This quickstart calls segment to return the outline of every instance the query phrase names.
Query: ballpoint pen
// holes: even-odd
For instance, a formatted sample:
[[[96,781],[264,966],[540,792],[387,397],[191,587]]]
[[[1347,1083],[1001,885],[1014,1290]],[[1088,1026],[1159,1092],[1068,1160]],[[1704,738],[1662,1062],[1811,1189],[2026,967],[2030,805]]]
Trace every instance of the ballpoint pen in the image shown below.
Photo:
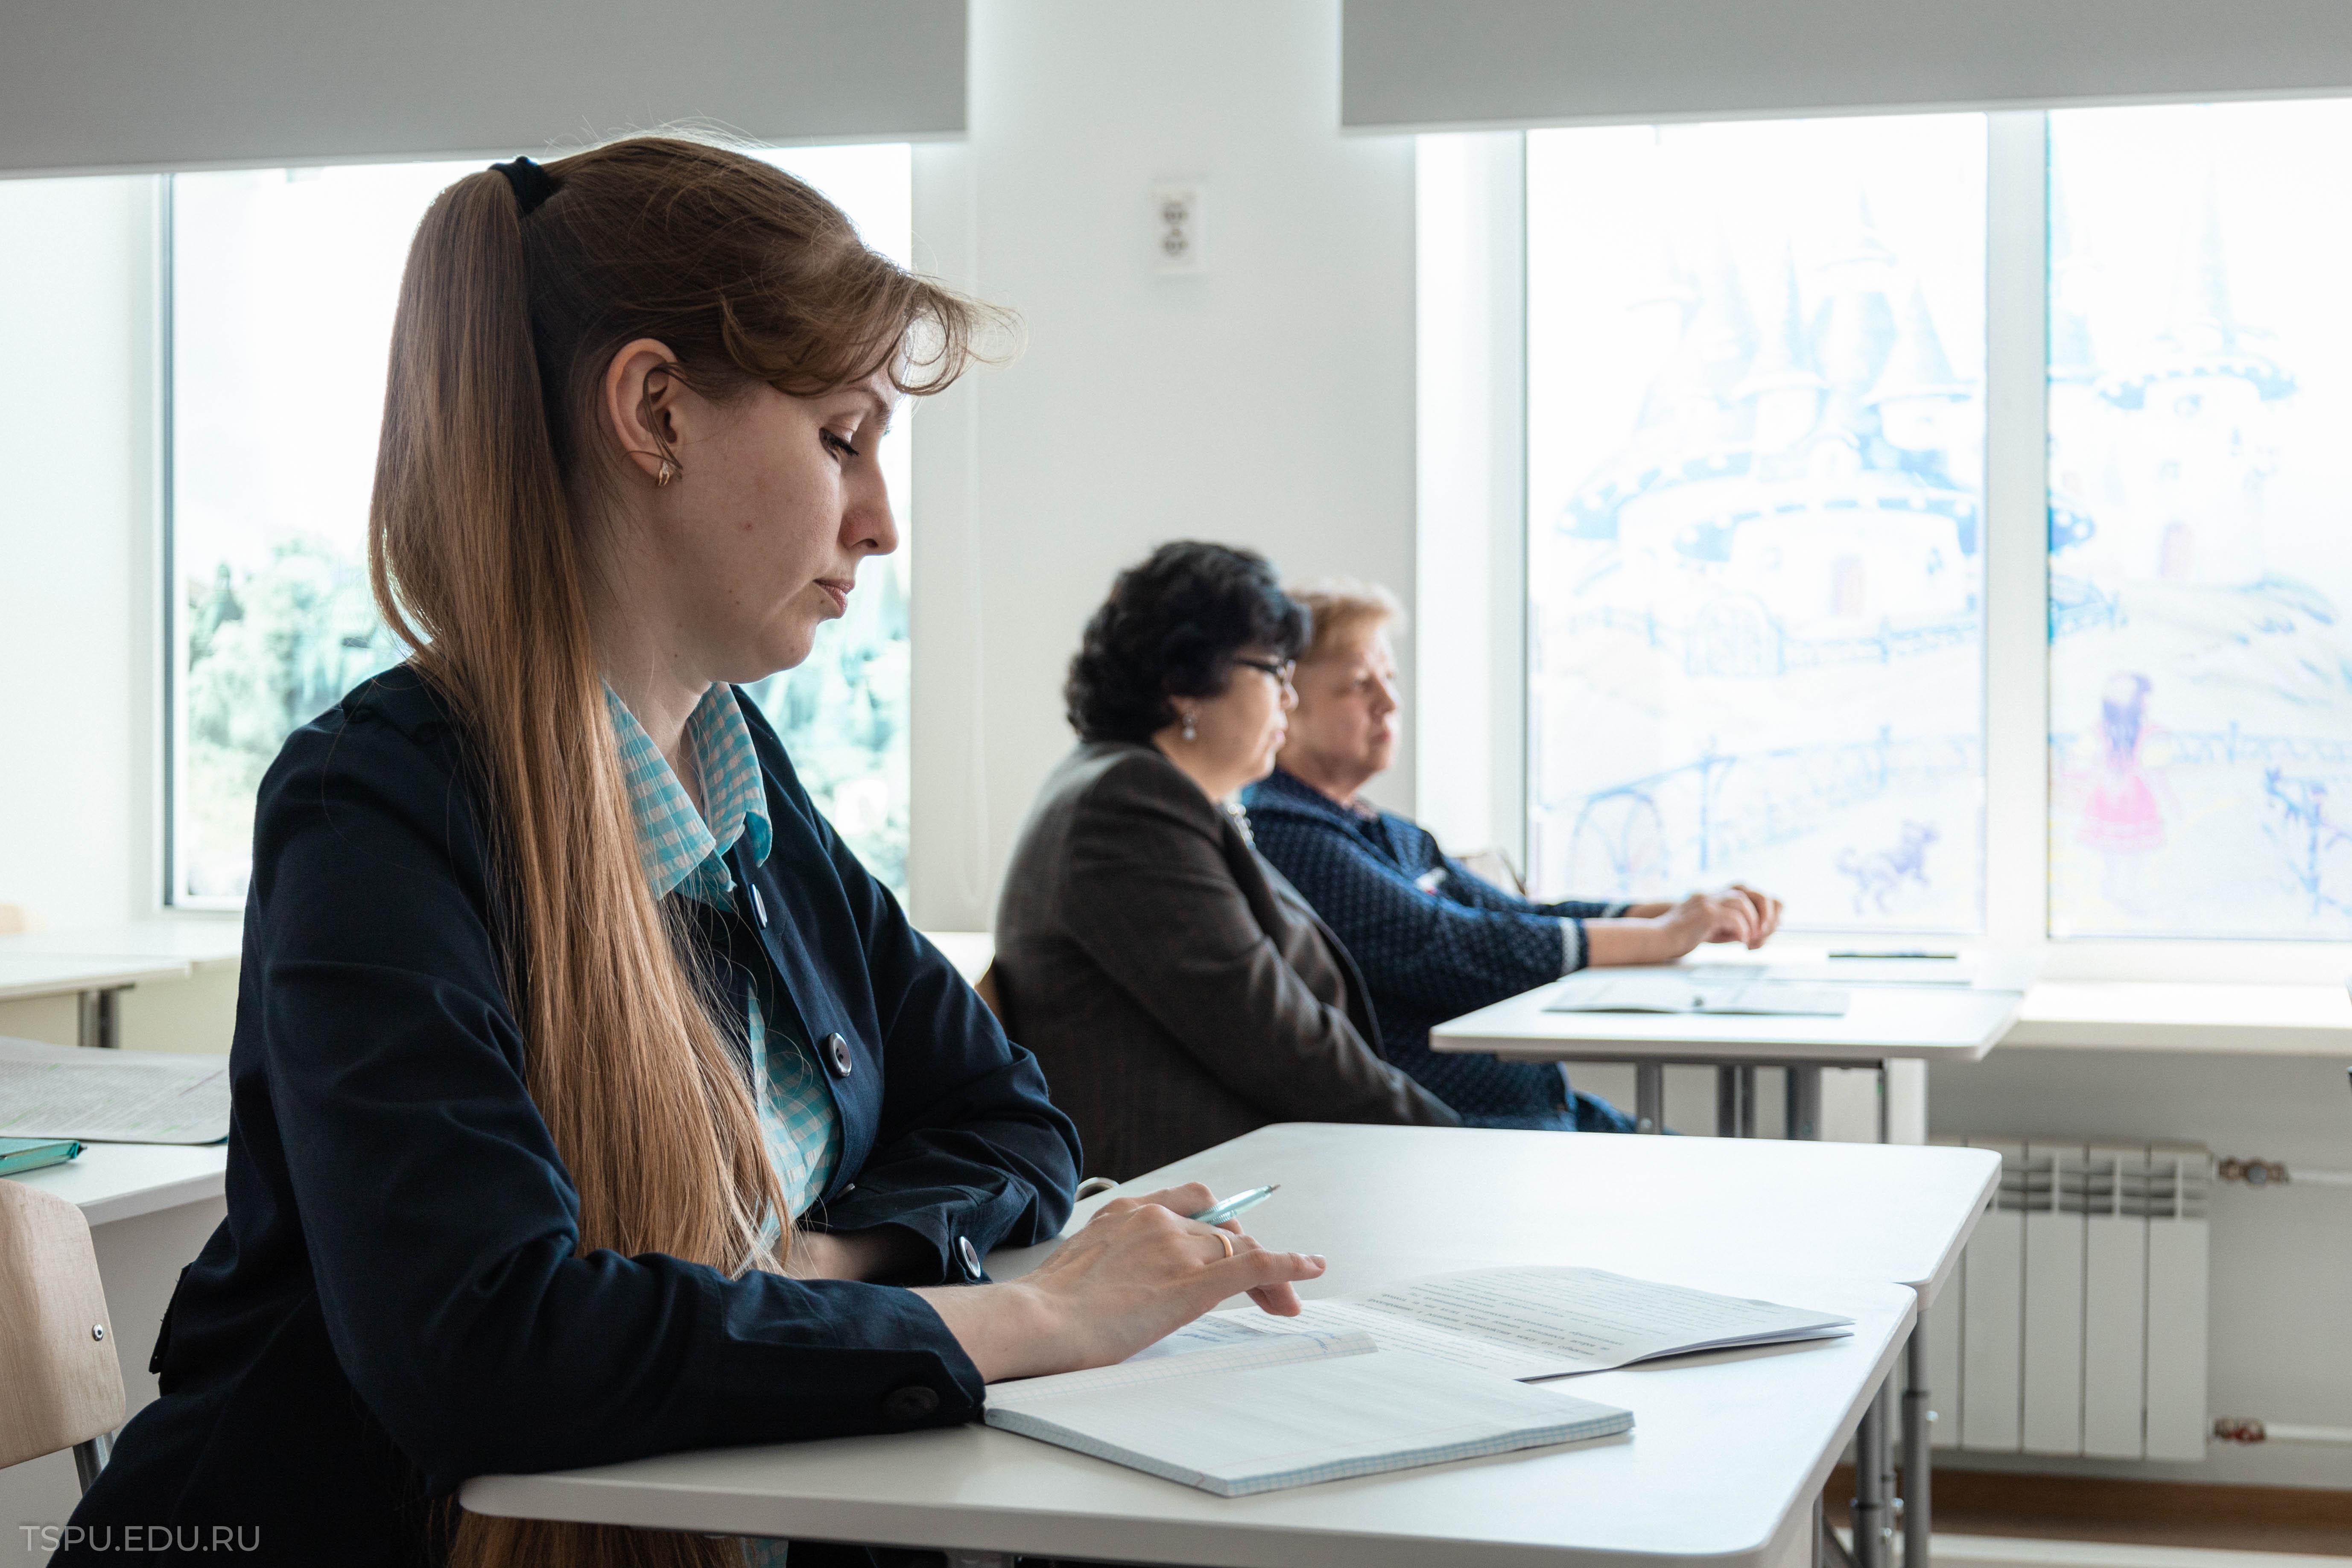
[[[1278,1184],[1256,1188],[1238,1194],[1189,1216],[1193,1220],[1214,1226],[1234,1218],[1263,1202],[1278,1190]]]

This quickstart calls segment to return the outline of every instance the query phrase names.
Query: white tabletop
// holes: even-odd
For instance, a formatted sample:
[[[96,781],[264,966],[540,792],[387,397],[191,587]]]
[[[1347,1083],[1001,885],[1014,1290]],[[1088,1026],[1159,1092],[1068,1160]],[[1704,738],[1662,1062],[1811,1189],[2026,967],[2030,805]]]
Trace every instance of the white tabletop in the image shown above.
[[[1433,1270],[1534,1262],[1574,1262],[1834,1310],[1858,1319],[1853,1340],[1696,1358],[1567,1381],[1567,1391],[1633,1409],[1638,1426],[1629,1437],[1227,1500],[985,1427],[666,1457],[555,1476],[479,1478],[465,1487],[466,1506],[486,1511],[658,1527],[1199,1564],[1394,1565],[1622,1564],[1705,1557],[1745,1568],[1781,1561],[1809,1522],[1809,1503],[1897,1350],[1916,1306],[1943,1281],[1999,1176],[1990,1151],[1288,1123],[1268,1127],[1128,1184],[1129,1192],[1198,1178],[1223,1193],[1276,1181],[1283,1190],[1245,1222],[1273,1246],[1325,1252],[1333,1266],[1309,1294],[1344,1294]],[[995,1253],[993,1276],[1015,1278],[1049,1248]]]
[[[193,971],[187,960],[113,955],[36,952],[0,948],[0,1001],[72,994],[188,977]],[[0,938],[0,942],[12,942],[21,938]]]
[[[1932,1305],[1997,1185],[2001,1164],[1993,1151],[1949,1147],[1290,1123],[1259,1130],[1124,1184],[1118,1194],[1197,1180],[1223,1194],[1276,1183],[1283,1189],[1241,1222],[1269,1247],[1326,1254],[1332,1265],[1318,1293],[1345,1294],[1401,1275],[1490,1264],[1582,1264],[1659,1279],[1716,1269],[1762,1275],[1822,1270],[1913,1287]],[[1050,1247],[992,1253],[991,1277],[1015,1279],[1050,1252]],[[1079,1226],[1117,1192],[1081,1204],[1071,1224]]]
[[[553,1476],[480,1478],[461,1491],[468,1510],[658,1528],[1248,1568],[1559,1568],[1707,1559],[1713,1568],[1756,1568],[1787,1560],[1833,1460],[1898,1351],[1916,1306],[1911,1291],[1862,1281],[1811,1281],[1801,1303],[1856,1318],[1853,1338],[1668,1362],[1562,1381],[1562,1391],[1633,1410],[1635,1429],[1619,1437],[1228,1500],[979,1425],[924,1433],[670,1456]],[[1684,1282],[1746,1289],[1751,1281],[1712,1274]]]
[[[77,1205],[93,1226],[224,1195],[226,1146],[85,1143],[81,1154],[73,1161],[5,1178],[52,1193]]]
[[[959,931],[925,930],[923,934],[935,944],[956,968],[967,984],[976,984],[992,962],[994,954],[992,933],[989,931]]]
[[[192,917],[178,919],[159,919],[0,936],[0,963],[16,957],[86,957],[181,963],[200,971],[236,965],[241,955],[242,921],[236,917]]]
[[[1964,986],[1858,984],[1849,988],[1850,1006],[1843,1016],[1547,1012],[1545,1006],[1571,976],[1440,1025],[1431,1032],[1431,1047],[1438,1052],[1488,1052],[1512,1059],[1626,1061],[1860,1063],[1914,1058],[1965,1062],[1980,1059],[2011,1026],[2022,999],[2019,992]]]

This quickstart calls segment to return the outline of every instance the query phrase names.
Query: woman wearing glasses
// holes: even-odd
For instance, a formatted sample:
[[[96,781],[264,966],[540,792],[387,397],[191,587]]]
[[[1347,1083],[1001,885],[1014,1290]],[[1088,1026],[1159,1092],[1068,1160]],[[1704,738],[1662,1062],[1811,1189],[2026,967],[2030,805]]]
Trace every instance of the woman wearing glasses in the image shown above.
[[[1290,663],[1307,641],[1308,619],[1259,555],[1213,544],[1178,542],[1122,574],[1086,629],[1065,689],[1068,718],[1081,742],[1047,779],[1022,830],[1008,869],[996,924],[996,979],[1009,1029],[1040,1058],[1056,1103],[1078,1123],[1089,1173],[1126,1179],[1267,1123],[1294,1120],[1458,1125],[1456,1115],[1384,1059],[1366,987],[1344,948],[1284,878],[1256,854],[1234,797],[1271,772],[1296,701]]]

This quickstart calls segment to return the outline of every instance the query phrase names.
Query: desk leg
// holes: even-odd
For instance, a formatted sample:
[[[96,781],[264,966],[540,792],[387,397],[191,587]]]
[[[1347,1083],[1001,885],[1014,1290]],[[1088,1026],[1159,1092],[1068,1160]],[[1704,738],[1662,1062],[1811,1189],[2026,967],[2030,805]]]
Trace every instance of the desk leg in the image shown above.
[[[1718,1137],[1754,1138],[1757,1117],[1757,1069],[1752,1066],[1718,1065],[1716,1069],[1717,1096],[1717,1133]]]
[[[1636,1063],[1636,1131],[1644,1134],[1657,1134],[1663,1132],[1664,1087],[1664,1066],[1656,1062]]]
[[[1928,1426],[1929,1415],[1924,1314],[1916,1321],[1906,1350],[1906,1391],[1902,1399],[1904,1568],[1928,1568],[1930,1553],[1932,1468]]]
[[[85,1047],[114,1048],[120,1046],[118,998],[124,986],[100,990],[86,990],[79,993],[78,1032],[77,1045]]]
[[[1824,1498],[1816,1496],[1813,1506],[1814,1563],[1817,1568],[1856,1568],[1853,1557],[1839,1541],[1825,1521]]]
[[[1852,1555],[1857,1568],[1891,1568],[1886,1557],[1888,1502],[1885,1481],[1887,1438],[1885,1421],[1886,1389],[1884,1384],[1873,1395],[1857,1431],[1855,1445],[1855,1493],[1851,1506]]]
[[[1784,1137],[1810,1141],[1819,1139],[1822,1094],[1822,1068],[1816,1065],[1790,1064],[1786,1070],[1786,1110]]]

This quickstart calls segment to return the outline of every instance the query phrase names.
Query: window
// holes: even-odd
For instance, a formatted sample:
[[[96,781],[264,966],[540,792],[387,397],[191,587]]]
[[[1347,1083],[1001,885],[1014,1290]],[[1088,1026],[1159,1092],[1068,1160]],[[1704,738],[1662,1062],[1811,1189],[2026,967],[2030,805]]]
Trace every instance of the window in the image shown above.
[[[1967,931],[1981,927],[1985,123],[1979,116],[1539,132],[1527,146],[1530,862],[1541,883],[1594,896],[1641,896],[1738,874],[1777,891],[1811,924]]]
[[[2336,279],[2352,229],[2352,100],[1570,130],[1423,139],[1423,561],[1517,560],[1525,575],[1484,591],[1497,753],[1525,760],[1489,818],[1457,791],[1467,835],[1523,829],[1532,879],[1549,896],[1659,893],[1741,877],[1786,895],[1793,928],[2049,940],[2053,973],[2168,976],[2196,941],[2352,942],[2352,307]],[[2278,949],[2231,973],[2303,977],[2326,951]],[[1452,610],[1464,593],[1423,584]]]
[[[170,179],[169,580],[173,585],[170,901],[189,906],[235,906],[246,893],[255,789],[288,734],[400,654],[375,616],[365,579],[364,536],[391,327],[401,269],[416,221],[438,191],[478,162],[181,174]],[[809,661],[752,690],[780,731],[815,801],[878,877],[903,889],[908,826],[908,571],[905,549],[867,567],[848,616],[822,629]],[[902,260],[909,254],[910,159],[905,145],[791,150],[772,157],[835,198],[877,247]],[[908,440],[887,441],[882,460],[904,525],[908,490]]]
[[[2049,273],[2051,928],[2053,935],[2352,936],[2352,313],[2341,262],[2352,247],[2352,102],[2312,102],[2059,112],[2050,116]]]

